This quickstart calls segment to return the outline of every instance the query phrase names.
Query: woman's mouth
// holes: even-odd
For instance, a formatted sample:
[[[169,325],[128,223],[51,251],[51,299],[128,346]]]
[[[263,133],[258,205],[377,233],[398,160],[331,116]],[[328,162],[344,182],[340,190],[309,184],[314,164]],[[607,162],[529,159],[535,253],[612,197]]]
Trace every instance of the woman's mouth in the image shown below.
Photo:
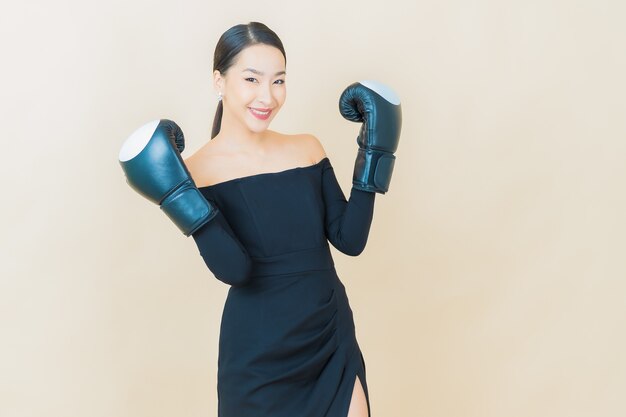
[[[271,113],[271,109],[263,109],[249,108],[249,110],[254,117],[261,120],[267,120],[269,117]]]

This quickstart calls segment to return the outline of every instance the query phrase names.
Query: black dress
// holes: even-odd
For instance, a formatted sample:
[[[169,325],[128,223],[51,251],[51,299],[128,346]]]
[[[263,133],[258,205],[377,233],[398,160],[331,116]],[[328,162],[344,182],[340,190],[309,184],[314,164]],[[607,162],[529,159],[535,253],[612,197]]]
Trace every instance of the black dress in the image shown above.
[[[277,172],[255,174],[199,188],[200,192],[219,210],[217,216],[192,235],[207,266],[216,277],[230,286],[223,310],[220,330],[217,387],[219,417],[346,417],[357,374],[364,389],[369,409],[369,401],[364,360],[356,338],[352,312],[344,286],[336,272],[328,241],[342,253],[353,256],[360,254],[366,245],[373,214],[375,194],[352,188],[348,202],[341,190],[329,159],[325,157],[318,163]]]

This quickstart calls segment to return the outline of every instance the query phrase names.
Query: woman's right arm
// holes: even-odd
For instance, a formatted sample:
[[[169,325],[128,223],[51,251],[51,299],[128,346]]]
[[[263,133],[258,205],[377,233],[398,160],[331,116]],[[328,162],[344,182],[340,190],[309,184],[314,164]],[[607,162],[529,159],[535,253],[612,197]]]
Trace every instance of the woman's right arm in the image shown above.
[[[225,283],[234,286],[239,286],[245,284],[249,279],[252,267],[252,260],[248,253],[235,234],[224,216],[213,200],[208,200],[211,205],[216,209],[217,213],[213,219],[205,224],[192,234],[192,236],[206,265],[216,278]]]
[[[158,119],[149,122],[134,131],[123,144],[118,158],[129,185],[143,196],[159,206],[164,212],[186,236],[192,235],[206,264],[218,279],[233,286],[242,285],[248,281],[252,267],[252,260],[215,203],[206,199],[196,186],[189,170],[180,154],[184,148],[184,136],[180,127],[173,121],[166,119]],[[198,229],[197,224],[203,224]]]

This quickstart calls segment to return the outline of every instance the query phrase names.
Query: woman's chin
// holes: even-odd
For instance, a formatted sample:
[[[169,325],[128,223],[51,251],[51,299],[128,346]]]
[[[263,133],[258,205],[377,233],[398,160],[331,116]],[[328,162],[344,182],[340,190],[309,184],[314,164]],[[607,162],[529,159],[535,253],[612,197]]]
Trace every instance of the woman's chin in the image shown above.
[[[247,123],[248,125],[249,130],[258,133],[265,131],[269,128],[272,119],[267,119],[269,120],[261,121],[257,120]]]

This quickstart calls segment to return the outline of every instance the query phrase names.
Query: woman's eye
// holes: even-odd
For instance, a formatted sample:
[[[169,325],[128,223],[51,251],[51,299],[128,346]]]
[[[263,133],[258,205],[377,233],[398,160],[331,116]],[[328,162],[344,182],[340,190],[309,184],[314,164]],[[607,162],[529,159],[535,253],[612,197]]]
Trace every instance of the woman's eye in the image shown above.
[[[253,77],[248,77],[250,78],[245,78],[246,81],[255,82],[257,82],[257,79]],[[285,80],[279,79],[281,80],[276,80],[275,83],[282,84],[286,83],[285,82]]]

